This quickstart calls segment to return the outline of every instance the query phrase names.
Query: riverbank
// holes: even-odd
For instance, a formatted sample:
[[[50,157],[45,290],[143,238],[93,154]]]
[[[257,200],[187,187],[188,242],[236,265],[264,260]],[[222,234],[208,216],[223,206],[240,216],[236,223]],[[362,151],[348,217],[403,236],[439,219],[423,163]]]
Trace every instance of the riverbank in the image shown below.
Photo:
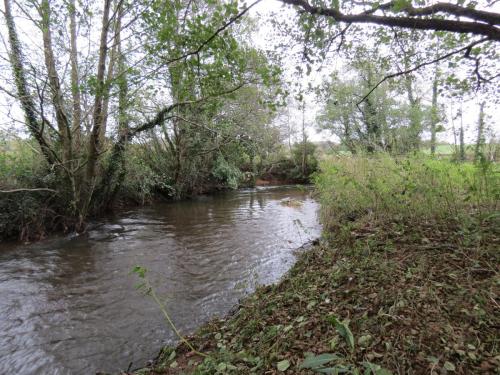
[[[322,242],[303,254],[279,284],[260,288],[241,303],[233,315],[208,323],[189,339],[192,346],[208,357],[197,355],[182,345],[175,348],[165,348],[150,367],[139,370],[133,374],[276,374],[280,373],[417,374],[496,374],[500,365],[500,263],[498,221],[498,174],[493,166],[479,167],[432,160],[353,159],[347,158],[324,165],[322,175],[316,180],[322,206],[321,215],[325,230]]]
[[[301,367],[308,356],[325,355],[316,359],[317,369],[329,368],[346,369],[348,374],[372,368],[374,374],[388,374],[378,368],[397,373],[455,373],[460,374],[495,373],[500,365],[499,339],[500,331],[499,269],[500,259],[498,234],[493,226],[485,225],[477,232],[465,234],[459,230],[427,224],[417,227],[402,227],[394,223],[390,226],[379,227],[360,221],[336,239],[322,243],[300,255],[297,263],[279,284],[260,288],[252,295],[243,301],[233,316],[210,322],[189,339],[193,346],[209,356],[206,360],[192,353],[182,345],[174,349],[164,349],[153,365],[134,374],[227,373],[306,373]]]

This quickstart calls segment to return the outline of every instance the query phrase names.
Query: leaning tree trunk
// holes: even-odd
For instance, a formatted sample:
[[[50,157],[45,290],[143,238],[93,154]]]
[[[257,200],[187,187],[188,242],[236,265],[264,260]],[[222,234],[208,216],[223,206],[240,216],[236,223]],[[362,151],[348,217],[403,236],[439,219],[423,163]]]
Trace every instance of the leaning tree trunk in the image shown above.
[[[103,108],[105,85],[104,78],[105,80],[106,61],[108,49],[107,41],[110,25],[109,16],[111,4],[111,0],[105,0],[102,21],[102,28],[100,38],[99,54],[96,79],[97,86],[94,103],[94,108],[92,118],[92,126],[88,148],[88,154],[85,187],[85,204],[83,208],[84,213],[86,214],[91,204],[92,197],[96,184],[98,161],[102,148],[100,135],[103,124],[104,113]]]
[[[51,9],[48,0],[42,0],[40,8],[41,22],[41,26],[44,49],[45,65],[47,70],[49,86],[52,94],[52,104],[55,110],[59,138],[62,148],[62,158],[63,168],[70,171],[71,167],[68,163],[72,161],[72,153],[71,134],[69,118],[66,112],[60,81],[57,71],[52,45],[51,24]]]
[[[21,51],[21,47],[11,9],[11,5],[10,0],[4,0],[5,16],[8,34],[10,49],[10,60],[13,72],[18,97],[20,101],[22,109],[24,113],[27,127],[31,136],[36,140],[45,158],[50,165],[54,165],[57,161],[57,156],[53,151],[44,136],[42,123],[38,120],[37,115],[36,107],[28,88],[24,63],[24,58]]]

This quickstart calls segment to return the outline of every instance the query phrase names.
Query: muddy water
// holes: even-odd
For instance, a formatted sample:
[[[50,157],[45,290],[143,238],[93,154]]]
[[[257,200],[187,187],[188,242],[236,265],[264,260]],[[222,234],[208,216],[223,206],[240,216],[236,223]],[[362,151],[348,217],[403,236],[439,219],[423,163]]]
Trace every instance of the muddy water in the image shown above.
[[[212,316],[224,314],[257,284],[276,282],[294,262],[293,250],[318,235],[320,230],[316,215],[317,205],[307,192],[290,187],[238,191],[130,211],[94,224],[94,228],[84,235],[60,237],[30,245],[0,245],[0,374],[92,374],[98,371],[116,372],[129,366],[138,367],[154,356],[162,345],[173,342],[174,337],[151,298],[141,295],[134,287],[138,281],[130,272],[134,265],[147,267],[152,284],[166,301],[169,312],[182,332],[189,333]],[[290,197],[291,204],[284,203]]]

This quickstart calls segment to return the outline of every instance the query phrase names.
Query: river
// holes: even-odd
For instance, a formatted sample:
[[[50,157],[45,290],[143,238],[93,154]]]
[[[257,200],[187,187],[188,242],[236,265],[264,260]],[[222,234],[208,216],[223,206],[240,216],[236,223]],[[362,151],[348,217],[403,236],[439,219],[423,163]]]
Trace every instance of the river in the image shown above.
[[[190,333],[212,317],[224,315],[244,296],[253,290],[257,284],[275,283],[295,262],[294,250],[320,234],[317,216],[317,204],[306,190],[293,187],[266,187],[217,194],[180,202],[165,203],[120,213],[92,224],[91,229],[83,235],[59,236],[33,244],[0,244],[0,374],[30,375],[35,374],[92,374],[98,371],[116,372],[129,366],[138,367],[156,355],[161,346],[175,342],[175,338],[154,302],[134,287],[140,281],[130,270],[136,265],[145,266],[154,289],[165,299],[167,308],[178,328],[184,333]]]

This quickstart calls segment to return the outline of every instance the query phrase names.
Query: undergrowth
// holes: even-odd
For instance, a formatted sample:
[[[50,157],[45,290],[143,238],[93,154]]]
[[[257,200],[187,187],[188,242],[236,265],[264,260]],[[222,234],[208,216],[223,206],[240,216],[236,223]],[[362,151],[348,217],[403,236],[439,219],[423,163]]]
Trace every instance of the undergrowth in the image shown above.
[[[366,217],[379,222],[407,222],[422,223],[433,220],[453,224],[477,220],[481,221],[498,219],[498,211],[500,199],[500,169],[498,164],[483,160],[477,164],[467,163],[457,163],[422,156],[395,158],[382,154],[372,158],[360,157],[341,157],[325,161],[322,166],[322,173],[317,176],[316,184],[322,209],[321,219],[327,233],[332,233],[336,235],[335,230],[350,222]]]

